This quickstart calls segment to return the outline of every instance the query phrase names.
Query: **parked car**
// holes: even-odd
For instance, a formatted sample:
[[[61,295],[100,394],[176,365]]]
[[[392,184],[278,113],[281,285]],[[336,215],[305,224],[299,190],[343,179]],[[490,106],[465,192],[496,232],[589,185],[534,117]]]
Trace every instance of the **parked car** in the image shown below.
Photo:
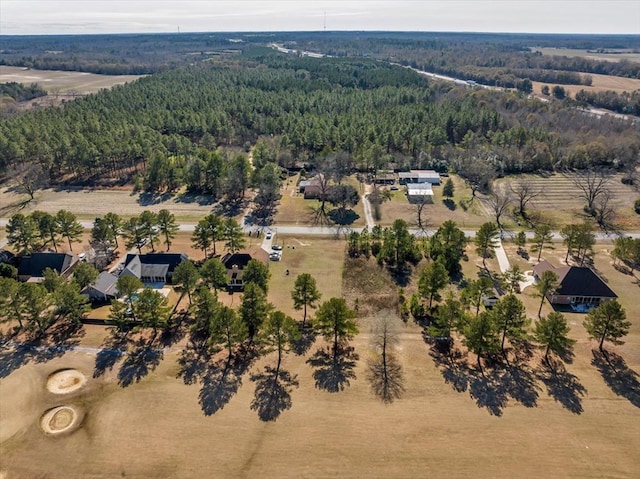
[[[280,245],[274,244],[276,245],[272,245],[272,250],[279,251],[280,251],[284,248]]]
[[[281,257],[281,253],[279,252],[273,252],[269,254],[269,259],[273,261],[280,261]]]
[[[269,231],[266,235],[266,240],[270,240],[272,237],[272,233],[270,232]]]

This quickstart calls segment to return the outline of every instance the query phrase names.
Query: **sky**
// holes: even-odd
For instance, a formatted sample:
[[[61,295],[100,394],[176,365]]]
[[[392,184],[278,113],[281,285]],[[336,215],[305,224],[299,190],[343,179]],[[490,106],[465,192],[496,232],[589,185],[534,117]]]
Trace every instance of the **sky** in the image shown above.
[[[260,31],[313,31],[328,30],[437,31],[543,33],[595,33],[640,34],[640,0],[371,0],[367,1],[341,0],[137,0],[0,0],[0,34],[78,34],[156,32],[237,32]]]

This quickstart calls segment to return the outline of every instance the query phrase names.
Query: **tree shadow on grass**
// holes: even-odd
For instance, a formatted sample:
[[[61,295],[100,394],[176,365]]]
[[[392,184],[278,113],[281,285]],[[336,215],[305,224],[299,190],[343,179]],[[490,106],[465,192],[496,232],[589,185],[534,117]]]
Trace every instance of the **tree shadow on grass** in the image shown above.
[[[314,344],[316,339],[316,335],[312,327],[304,327],[306,328],[299,327],[300,333],[300,338],[291,342],[291,348],[294,353],[299,356],[303,356],[309,351],[310,347]]]
[[[563,363],[553,362],[551,368],[545,366],[536,373],[537,377],[545,384],[548,393],[553,399],[561,404],[566,409],[575,414],[583,413],[582,398],[586,393],[585,387],[581,384],[576,376],[565,370]]]
[[[348,209],[336,208],[329,211],[328,216],[332,222],[337,225],[341,225],[345,226],[347,225],[351,225],[361,217],[354,210]]]
[[[526,407],[536,407],[539,389],[535,382],[535,375],[525,364],[504,364],[496,357],[491,359],[491,364],[482,371],[469,366],[465,355],[456,349],[447,355],[432,349],[430,354],[439,368],[446,383],[451,384],[453,389],[458,392],[469,391],[471,397],[475,400],[478,407],[487,409],[491,415],[501,416],[510,399],[513,399]]]
[[[368,366],[367,378],[370,383],[373,393],[385,404],[390,404],[395,400],[400,398],[405,391],[405,381],[402,367],[394,354],[387,352],[384,362],[381,356],[369,359],[367,366]]]
[[[233,356],[215,360],[205,343],[191,342],[189,346],[183,350],[182,354],[178,361],[180,368],[177,377],[182,378],[185,384],[189,385],[200,383],[201,387],[199,394],[199,403],[203,412],[207,416],[213,415],[224,407],[237,392],[242,382],[242,377],[248,369],[257,355],[255,351],[240,347]]]
[[[331,392],[338,392],[343,390],[350,385],[350,380],[356,379],[354,368],[359,357],[355,352],[354,347],[345,346],[339,346],[335,352],[329,349],[320,349],[306,362],[316,369],[313,374],[316,387]]]
[[[455,211],[457,207],[455,202],[451,199],[443,199],[442,202],[450,211]]]
[[[266,366],[263,373],[251,375],[251,381],[256,383],[254,399],[251,404],[251,409],[257,411],[259,418],[263,421],[274,421],[278,418],[282,411],[292,408],[291,391],[299,386],[297,376],[293,376],[286,370]]]
[[[31,338],[18,334],[14,335],[12,339],[0,342],[0,379],[8,376],[13,372],[31,361],[38,363],[43,363],[62,356],[79,344],[80,338],[86,334],[81,323],[63,321],[53,325],[42,334],[35,338]]]
[[[640,407],[640,383],[638,373],[628,367],[624,359],[620,356],[614,353],[610,352],[603,353],[598,350],[592,350],[593,358],[592,363],[598,370],[609,388],[617,395],[625,398],[631,402],[635,407]]]
[[[110,335],[106,337],[101,345],[101,349],[96,355],[93,377],[97,378],[103,375],[108,370],[112,370],[119,360],[123,357],[127,350],[130,340],[126,332],[124,332],[115,327],[110,330]]]
[[[135,382],[137,383],[144,377],[156,369],[163,357],[163,350],[151,348],[152,344],[143,337],[135,343],[133,348],[128,352],[118,373],[118,382],[121,387],[127,387]]]

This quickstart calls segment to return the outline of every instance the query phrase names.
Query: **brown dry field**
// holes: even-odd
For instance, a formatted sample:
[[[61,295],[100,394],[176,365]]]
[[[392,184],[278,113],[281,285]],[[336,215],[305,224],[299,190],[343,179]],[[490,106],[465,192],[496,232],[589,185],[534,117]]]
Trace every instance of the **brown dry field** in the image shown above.
[[[406,478],[432,476],[459,477],[531,478],[539,476],[571,478],[600,477],[635,478],[640,460],[640,391],[631,392],[636,404],[612,391],[591,361],[592,343],[581,325],[584,315],[570,314],[571,336],[578,340],[575,359],[564,377],[574,380],[563,389],[549,389],[538,375],[543,371],[537,358],[530,362],[532,384],[521,384],[529,398],[520,401],[518,391],[486,390],[478,376],[436,365],[417,325],[397,323],[400,341],[395,351],[403,370],[405,393],[391,405],[383,405],[371,392],[366,372],[366,360],[370,355],[370,318],[359,318],[361,332],[352,343],[359,355],[350,384],[335,394],[315,387],[312,367],[305,361],[323,344],[319,339],[304,356],[287,355],[282,367],[297,378],[299,386],[290,388],[290,406],[274,422],[262,422],[252,408],[256,383],[250,377],[276,361],[273,355],[261,359],[244,374],[236,392],[231,388],[229,401],[213,415],[206,415],[203,409],[214,390],[210,381],[186,385],[180,376],[180,349],[186,346],[185,339],[163,351],[160,362],[139,381],[125,387],[119,385],[120,366],[94,376],[97,352],[87,348],[98,347],[107,333],[105,327],[86,325],[82,345],[87,349],[72,351],[49,361],[31,361],[13,371],[21,356],[0,350],[0,476],[8,478],[80,478],[301,477]],[[279,238],[285,245],[282,263],[272,263],[271,300],[281,308],[293,277],[281,274],[283,268],[309,272],[317,278],[325,299],[340,293],[343,241]],[[640,371],[640,312],[634,300],[638,285],[613,268],[605,245],[597,247],[596,267],[619,294],[633,324],[624,346],[613,348],[634,372]],[[74,405],[86,413],[81,429],[62,437],[44,436],[37,421],[49,407]],[[64,368],[76,368],[89,378],[86,387],[62,397],[48,393],[44,387],[48,375]],[[475,275],[481,262],[470,252],[464,274]],[[564,256],[561,246],[543,256],[555,262]],[[536,298],[525,298],[532,316],[538,303]],[[493,259],[488,267],[498,269]]]
[[[514,177],[506,177],[495,182],[497,188],[508,191],[509,184],[528,179],[537,190],[541,190],[542,194],[531,201],[527,208],[531,211],[538,211],[545,219],[558,229],[563,225],[572,222],[581,221],[586,218],[583,209],[585,201],[579,197],[581,191],[574,185],[574,176],[564,173],[556,173],[549,176],[533,175],[522,175]],[[637,229],[640,225],[640,215],[636,214],[633,209],[634,201],[640,197],[640,192],[630,186],[624,184],[620,181],[621,175],[617,174],[612,176],[608,182],[607,187],[613,195],[612,203],[615,207],[616,213],[615,223],[623,229]]]
[[[578,85],[562,85],[569,96],[574,97],[576,93],[583,89],[589,92],[595,92],[611,90],[620,93],[625,91],[630,93],[636,90],[640,90],[640,79],[635,79],[608,75],[596,74],[588,74],[593,77],[592,86]],[[541,89],[543,85],[553,86],[556,84],[532,81],[532,85],[534,94],[541,96]]]
[[[583,57],[588,59],[603,60],[614,62],[618,62],[622,60],[627,60],[635,62],[640,62],[640,53],[636,53],[629,51],[614,53],[608,53],[590,52],[584,49],[556,48],[535,48],[534,51],[539,51],[544,55],[572,57]]]
[[[458,175],[449,175],[454,184],[453,210],[443,204],[442,189],[447,178],[441,178],[441,185],[433,187],[433,203],[426,204],[423,210],[423,222],[427,223],[428,228],[441,225],[445,220],[453,220],[462,229],[478,227],[488,219],[485,209],[481,206],[479,201],[475,201],[466,210],[460,205],[463,203],[467,204],[471,198],[471,190]],[[400,186],[398,191],[393,192],[393,199],[384,203],[381,208],[382,217],[379,223],[383,226],[389,226],[397,219],[405,219],[412,227],[416,227],[418,222],[416,204],[409,203],[404,190],[405,186]]]
[[[471,191],[462,179],[456,175],[451,175],[455,189],[455,195],[453,199],[455,206],[453,211],[443,204],[442,185],[433,187],[434,194],[433,203],[426,205],[423,212],[423,221],[426,220],[428,226],[439,225],[443,222],[450,219],[456,222],[461,228],[468,228],[477,227],[487,220],[486,211],[478,202],[474,202],[466,211],[461,207],[461,202],[467,202],[471,197]],[[305,200],[302,194],[290,191],[293,186],[287,184],[287,189],[283,194],[275,220],[275,224],[302,225],[312,225],[314,217],[313,210],[319,206],[319,201],[313,200]],[[403,186],[399,186],[399,190],[392,192],[392,200],[384,202],[381,207],[381,219],[377,223],[384,227],[390,225],[397,219],[404,219],[414,228],[417,224],[417,206],[408,202]],[[357,227],[365,227],[366,221],[361,200],[353,209],[358,216],[355,222],[348,226]],[[357,182],[353,184],[358,188]]]
[[[98,92],[99,90],[133,81],[141,77],[140,75],[103,75],[83,72],[67,71],[39,70],[20,67],[4,66],[0,66],[0,83],[14,82],[27,84],[36,83],[52,95],[58,92],[62,95],[72,93],[83,95]]]
[[[59,190],[53,189],[47,189],[38,191],[35,196],[35,201],[31,201],[24,207],[19,207],[20,202],[25,200],[27,196],[15,193],[12,189],[5,187],[0,190],[0,217],[8,218],[13,214],[19,212],[26,214],[38,210],[54,213],[62,209],[72,211],[80,219],[92,219],[110,212],[116,212],[124,216],[131,216],[139,214],[145,210],[158,211],[162,209],[170,209],[179,219],[190,220],[196,222],[203,217],[212,212],[213,205],[206,201],[199,202],[198,198],[187,195],[177,195],[162,197],[153,200],[145,201],[145,197],[131,190],[67,188]]]

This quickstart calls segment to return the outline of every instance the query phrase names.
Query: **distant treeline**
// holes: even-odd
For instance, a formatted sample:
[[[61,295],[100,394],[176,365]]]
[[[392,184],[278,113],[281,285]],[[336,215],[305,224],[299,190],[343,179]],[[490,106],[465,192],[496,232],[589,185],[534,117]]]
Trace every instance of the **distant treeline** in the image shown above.
[[[575,101],[584,102],[595,107],[607,109],[619,113],[640,116],[640,91],[618,93],[613,91],[589,92],[582,90],[575,94]]]
[[[484,84],[515,88],[517,80],[527,78],[534,81],[563,84],[591,85],[591,78],[580,74],[598,74],[622,76],[632,78],[640,78],[640,63],[623,60],[616,62],[589,59],[580,57],[545,56],[541,53],[531,51],[532,43],[495,43],[461,40],[454,42],[439,39],[427,40],[405,39],[384,41],[365,37],[346,40],[340,43],[318,40],[311,42],[298,41],[286,45],[292,48],[323,52],[335,56],[367,56],[383,60],[397,62],[423,70],[464,79],[470,79]]]
[[[276,42],[284,43],[291,48],[326,53],[334,56],[371,57],[411,65],[426,70],[474,80],[487,84],[515,87],[517,79],[527,79],[549,83],[587,85],[589,80],[579,73],[614,75],[640,79],[640,64],[624,60],[616,62],[575,57],[547,56],[531,51],[535,47],[549,47],[591,49],[621,49],[640,50],[640,36],[634,35],[555,35],[421,32],[281,32],[277,33],[211,33],[39,36],[0,36],[3,49],[0,53],[0,64],[45,69],[72,70],[112,74],[148,74],[210,60],[220,55],[228,55],[252,46],[263,46]]]
[[[31,100],[39,97],[46,96],[47,92],[41,88],[35,83],[28,85],[29,86],[20,83],[12,82],[7,83],[0,83],[0,97],[4,96],[8,96],[19,102]]]

